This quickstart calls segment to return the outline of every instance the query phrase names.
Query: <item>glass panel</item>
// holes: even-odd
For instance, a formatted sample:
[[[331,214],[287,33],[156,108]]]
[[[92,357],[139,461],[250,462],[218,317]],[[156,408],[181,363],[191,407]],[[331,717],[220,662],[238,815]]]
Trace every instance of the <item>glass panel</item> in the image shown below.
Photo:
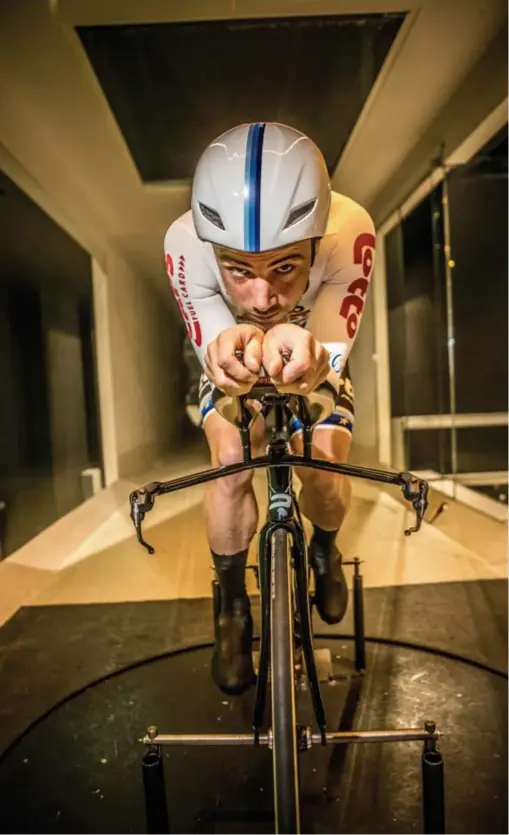
[[[448,414],[450,407],[447,361],[447,338],[445,284],[443,267],[442,194],[440,185],[387,235],[385,242],[386,272],[387,287],[392,418],[414,415]],[[402,442],[407,466],[414,460],[427,461],[426,468],[442,473],[450,471],[450,444],[446,430],[429,431],[424,436],[420,430],[415,438],[413,432],[404,431]]]
[[[507,426],[488,426],[480,427],[458,428],[457,433],[457,474],[493,471],[507,471],[508,439]]]
[[[507,199],[507,171],[502,171],[499,158],[480,157],[473,164],[453,169],[448,178],[451,237],[451,253],[453,261],[453,304],[456,369],[456,406],[458,413],[507,411],[508,278],[507,247],[508,222]]]
[[[447,379],[441,379],[439,369],[443,370],[444,364],[443,345],[446,337],[445,322],[445,294],[441,273],[435,274],[437,264],[434,255],[434,233],[433,208],[440,205],[440,186],[435,193],[424,200],[403,220],[404,300],[406,315],[406,346],[405,355],[407,398],[407,413],[412,415],[441,414],[448,392]]]
[[[427,429],[423,430],[407,430],[406,435],[406,446],[407,456],[406,463],[410,471],[429,470],[443,474],[450,474],[452,469],[451,446],[451,432],[446,429]]]
[[[470,489],[472,489],[476,492],[480,493],[502,504],[508,505],[508,485],[506,481],[499,483],[495,483],[491,485],[472,485]]]
[[[482,473],[492,471],[507,471],[508,437],[506,427],[493,426],[495,427],[462,427],[457,429],[457,470],[461,480],[462,473]],[[451,440],[451,432],[447,429],[416,429],[407,431],[408,466],[412,470],[436,470],[436,449],[442,447],[444,467],[441,472],[450,475],[452,471]]]
[[[507,501],[507,425],[489,426],[491,413],[508,413],[508,274],[507,127],[468,164],[446,172],[445,180],[392,229],[385,238],[391,387],[394,451],[393,464],[416,470],[425,469],[448,475],[502,501]],[[447,415],[447,428],[434,428],[406,428],[405,417]],[[474,427],[458,426],[456,416],[476,415]],[[479,425],[479,415],[486,415],[486,426]],[[486,483],[492,473],[493,485]]]

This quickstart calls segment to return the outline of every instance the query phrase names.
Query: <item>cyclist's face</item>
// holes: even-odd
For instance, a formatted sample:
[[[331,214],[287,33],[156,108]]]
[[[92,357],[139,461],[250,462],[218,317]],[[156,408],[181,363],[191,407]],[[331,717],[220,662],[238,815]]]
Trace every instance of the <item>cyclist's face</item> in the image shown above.
[[[268,329],[277,323],[285,320],[286,316],[300,300],[306,289],[310,274],[312,246],[310,240],[260,253],[242,252],[219,246],[214,247],[217,260],[226,289],[232,300],[246,317],[264,329]]]

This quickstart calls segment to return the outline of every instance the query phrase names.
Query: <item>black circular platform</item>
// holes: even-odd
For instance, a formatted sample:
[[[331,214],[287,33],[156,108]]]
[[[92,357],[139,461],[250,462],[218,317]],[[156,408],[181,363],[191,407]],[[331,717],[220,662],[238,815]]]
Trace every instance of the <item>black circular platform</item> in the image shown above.
[[[90,687],[49,713],[7,751],[0,763],[1,832],[24,833],[138,833],[146,831],[141,762],[145,747],[138,742],[148,724],[156,724],[161,733],[218,733],[250,731],[252,693],[232,700],[220,694],[209,676],[211,647],[200,647],[135,666]],[[507,833],[507,683],[505,678],[459,661],[406,647],[368,644],[368,671],[364,677],[352,676],[353,645],[347,639],[316,640],[316,647],[329,646],[343,680],[322,687],[330,730],[394,728],[421,727],[425,719],[433,719],[445,735],[440,746],[444,756],[447,831],[462,833]],[[410,833],[422,831],[420,799],[420,743],[367,744],[313,749],[301,756],[302,831],[317,833]],[[273,832],[271,754],[266,748],[186,748],[163,749],[171,832]],[[308,693],[299,694],[299,721],[312,723]]]

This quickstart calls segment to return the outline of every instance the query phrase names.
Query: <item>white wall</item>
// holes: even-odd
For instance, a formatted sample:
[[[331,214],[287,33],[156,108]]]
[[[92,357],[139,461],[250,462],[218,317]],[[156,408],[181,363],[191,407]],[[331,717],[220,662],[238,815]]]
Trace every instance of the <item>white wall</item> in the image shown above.
[[[106,483],[110,484],[118,478],[126,477],[148,468],[155,459],[166,454],[178,444],[184,416],[185,403],[181,380],[183,372],[182,351],[183,329],[179,322],[161,302],[152,282],[134,274],[119,255],[110,252],[105,271],[94,262],[94,295],[102,441]]]
[[[54,14],[55,4],[46,0],[0,3],[0,168],[94,258],[93,275],[100,414],[105,479],[107,484],[147,466],[178,443],[183,397],[178,392],[178,380],[183,371],[180,324],[173,298],[168,290],[162,254],[164,233],[174,216],[187,208],[187,189],[176,187],[168,194],[152,193],[141,181],[114,118],[74,30],[59,23]]]
[[[56,294],[52,288],[41,287],[41,296],[47,379],[52,455],[53,490],[56,513],[60,516],[68,512],[82,501],[81,483],[79,474],[88,464],[85,399],[83,381],[80,327],[77,300],[73,293],[67,293],[61,287]]]

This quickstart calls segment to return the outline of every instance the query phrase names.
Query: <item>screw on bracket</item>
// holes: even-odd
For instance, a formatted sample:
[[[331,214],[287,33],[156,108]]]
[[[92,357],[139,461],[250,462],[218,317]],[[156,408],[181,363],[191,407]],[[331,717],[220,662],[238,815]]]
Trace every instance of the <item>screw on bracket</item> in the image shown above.
[[[427,734],[429,734],[429,739],[424,740],[424,746],[426,751],[431,752],[436,751],[436,739],[433,737],[436,732],[436,723],[430,720],[426,720],[424,723],[424,729]]]

